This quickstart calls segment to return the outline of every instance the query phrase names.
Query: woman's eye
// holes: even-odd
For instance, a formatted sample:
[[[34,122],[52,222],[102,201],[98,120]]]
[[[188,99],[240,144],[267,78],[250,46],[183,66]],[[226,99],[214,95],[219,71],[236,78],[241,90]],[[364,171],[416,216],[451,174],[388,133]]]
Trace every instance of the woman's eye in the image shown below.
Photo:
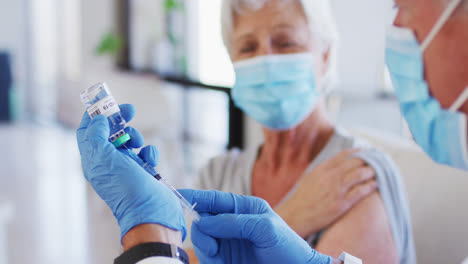
[[[295,41],[283,40],[282,41],[278,41],[274,43],[274,46],[279,49],[285,49],[292,48],[298,45],[297,44]]]
[[[295,46],[295,43],[293,42],[282,42],[281,44],[280,42],[280,47],[285,48],[291,47]]]
[[[242,48],[241,47],[240,53],[249,53],[254,51],[255,50],[255,46],[253,45],[250,45],[246,46]]]

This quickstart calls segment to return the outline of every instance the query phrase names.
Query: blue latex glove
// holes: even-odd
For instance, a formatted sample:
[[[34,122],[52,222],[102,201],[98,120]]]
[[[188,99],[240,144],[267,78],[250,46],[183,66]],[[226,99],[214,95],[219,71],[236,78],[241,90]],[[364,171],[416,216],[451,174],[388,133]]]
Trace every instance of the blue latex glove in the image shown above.
[[[328,264],[332,262],[331,257],[320,254],[310,247],[305,240],[298,236],[271,208],[264,200],[255,197],[241,196],[215,191],[180,190],[181,194],[191,203],[197,203],[196,210],[203,215],[200,222],[192,224],[192,240],[196,254],[201,263],[214,263],[218,264],[225,263],[258,263],[262,264],[281,263],[289,263]]]
[[[184,240],[186,236],[185,218],[179,201],[171,191],[147,172],[130,157],[129,150],[116,148],[108,139],[110,135],[109,123],[105,116],[100,115],[91,120],[86,112],[77,133],[77,139],[81,157],[84,175],[101,198],[105,201],[112,211],[118,222],[121,230],[121,239],[132,228],[138,225],[152,223],[162,225],[181,232]],[[155,147],[150,146],[142,149],[138,156],[153,167],[157,164],[158,153]],[[135,129],[127,126],[126,131],[133,138],[125,144],[129,148],[137,148],[143,146],[143,136]],[[132,105],[121,105],[121,114],[127,122],[131,120],[136,112]]]

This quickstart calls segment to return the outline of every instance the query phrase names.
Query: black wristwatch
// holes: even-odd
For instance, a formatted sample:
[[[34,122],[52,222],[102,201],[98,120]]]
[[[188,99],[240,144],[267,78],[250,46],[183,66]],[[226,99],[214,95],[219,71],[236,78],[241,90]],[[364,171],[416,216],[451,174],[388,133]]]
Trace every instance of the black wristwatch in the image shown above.
[[[134,264],[147,258],[152,257],[164,257],[173,258],[177,259],[181,261],[185,264],[189,264],[188,254],[182,249],[174,245],[161,243],[145,243],[136,246],[127,251],[117,258],[115,259],[114,264]]]

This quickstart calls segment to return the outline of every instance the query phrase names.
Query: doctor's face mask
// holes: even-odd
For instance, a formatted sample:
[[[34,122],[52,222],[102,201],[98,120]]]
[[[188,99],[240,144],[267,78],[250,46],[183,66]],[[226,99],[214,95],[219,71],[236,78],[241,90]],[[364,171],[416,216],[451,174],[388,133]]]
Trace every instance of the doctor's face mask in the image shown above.
[[[424,52],[459,5],[462,0],[453,0],[444,11],[424,41],[420,45],[413,30],[408,28],[391,26],[387,32],[386,43],[386,61],[395,90],[401,106],[402,113],[407,121],[412,134],[415,140],[433,160],[439,163],[462,169],[468,170],[467,120],[466,115],[458,111],[468,98],[468,86],[449,109],[443,109],[438,101],[430,95],[429,88],[424,76],[424,63],[423,56]]]

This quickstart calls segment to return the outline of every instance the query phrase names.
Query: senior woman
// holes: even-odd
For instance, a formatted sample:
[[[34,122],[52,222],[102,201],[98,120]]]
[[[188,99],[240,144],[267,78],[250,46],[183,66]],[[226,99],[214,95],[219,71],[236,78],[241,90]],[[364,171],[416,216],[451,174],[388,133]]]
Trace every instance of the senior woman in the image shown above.
[[[202,169],[197,187],[201,189],[214,189],[238,194],[258,196],[266,200],[287,223],[321,253],[337,257],[343,250],[363,259],[364,263],[416,263],[408,206],[404,188],[398,171],[387,156],[364,142],[358,140],[332,124],[324,111],[323,94],[333,84],[336,49],[336,31],[327,0],[224,0],[222,12],[223,38],[235,68],[236,82],[232,92],[234,102],[249,116],[263,126],[264,143],[243,152],[234,150],[213,159]]]

